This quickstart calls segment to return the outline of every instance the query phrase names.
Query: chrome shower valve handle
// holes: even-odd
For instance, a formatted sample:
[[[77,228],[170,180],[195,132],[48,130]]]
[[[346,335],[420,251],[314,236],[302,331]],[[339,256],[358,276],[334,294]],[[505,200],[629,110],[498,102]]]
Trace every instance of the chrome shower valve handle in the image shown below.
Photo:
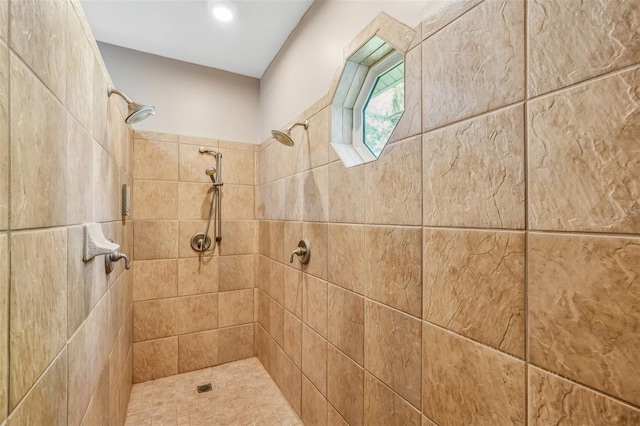
[[[310,244],[307,239],[303,239],[299,241],[298,246],[291,254],[290,259],[290,263],[293,263],[294,255],[298,256],[301,263],[304,264],[308,264],[310,259]]]
[[[114,251],[105,255],[105,265],[106,273],[109,274],[113,271],[114,267],[114,263],[120,260],[120,259],[124,259],[125,263],[125,269],[128,270],[130,269],[130,261],[128,257],[124,254],[118,251],[119,250],[114,250]]]

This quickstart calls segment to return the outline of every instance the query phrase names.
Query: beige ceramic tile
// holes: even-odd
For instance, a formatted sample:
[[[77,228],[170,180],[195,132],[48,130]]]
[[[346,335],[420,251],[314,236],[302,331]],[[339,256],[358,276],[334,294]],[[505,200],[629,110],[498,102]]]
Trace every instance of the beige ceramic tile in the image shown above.
[[[271,222],[266,220],[260,220],[258,227],[258,236],[259,240],[258,247],[258,253],[264,256],[269,256],[270,244],[270,226]]]
[[[219,285],[220,291],[227,291],[254,288],[254,267],[255,259],[254,255],[241,255],[237,256],[220,256],[220,280]]]
[[[418,46],[408,51],[405,55],[405,109],[393,132],[389,137],[389,144],[422,133],[422,49]]]
[[[11,229],[19,229],[61,225],[65,225],[67,220],[67,150],[66,113],[62,105],[37,78],[16,56],[12,54],[10,84],[21,89],[11,91],[11,108],[10,113],[11,135]],[[13,7],[13,13],[20,14],[12,22],[27,18],[24,14],[38,10],[37,1],[24,1]],[[59,8],[65,8],[57,2],[50,2],[55,5],[49,12],[55,15]],[[15,37],[16,43],[20,43],[20,37]],[[15,28],[21,28],[17,22]]]
[[[222,178],[225,185],[230,184],[253,185],[255,179],[254,156],[253,151],[230,149],[219,149],[222,154],[222,163],[223,169]]]
[[[284,307],[301,320],[303,317],[303,273],[292,268],[284,267]]]
[[[135,179],[132,192],[132,205],[133,215],[136,220],[159,220],[178,219],[178,207],[179,203],[178,194],[178,182],[143,180]],[[180,199],[181,207],[184,200]],[[192,207],[196,204],[191,203]]]
[[[326,395],[327,379],[327,341],[321,336],[305,325],[302,325],[302,371],[304,374],[323,395]],[[304,416],[304,407],[303,409],[303,418]]]
[[[445,423],[460,424],[525,424],[525,366],[522,362],[433,326],[425,322],[423,329],[423,413],[439,424]],[[478,392],[478,389],[490,389],[492,392]]]
[[[174,200],[177,204],[178,214],[179,219],[184,220],[208,220],[212,202],[212,197],[217,196],[210,182],[208,183],[193,183],[181,182],[179,185],[179,196],[176,195]],[[223,217],[228,218],[227,214],[223,214]],[[212,214],[217,214],[215,210]]]
[[[210,367],[218,364],[219,334],[219,330],[212,330],[199,333],[178,336],[178,370],[180,373]]]
[[[285,262],[284,234],[284,222],[280,221],[274,221],[270,222],[269,231],[270,229],[269,244],[269,252],[268,257],[276,261],[281,262]],[[298,246],[296,243],[291,250]],[[286,250],[287,252],[290,250]]]
[[[257,255],[257,264],[255,267],[255,287],[261,290],[267,294],[271,293],[270,292],[270,269],[271,261],[266,257],[261,255]]]
[[[219,362],[224,363],[249,358],[255,355],[254,348],[254,328],[253,324],[248,324],[235,327],[225,328],[219,330],[220,341],[219,354]]]
[[[284,316],[283,349],[298,368],[301,368],[302,338],[302,323],[299,319],[285,309]]]
[[[640,88],[640,70],[636,69],[532,102],[529,108],[529,170],[530,224],[533,229],[636,233],[640,232],[640,204],[638,200],[637,177],[640,172],[640,152],[636,149],[637,135],[634,116],[639,104],[638,92]]]
[[[303,374],[302,381],[302,400],[301,407],[302,413],[301,418],[304,424],[322,426],[327,425],[327,401],[324,397]]]
[[[360,365],[364,365],[364,298],[356,294],[333,285],[328,285],[328,341],[330,342]]]
[[[176,134],[172,134],[159,132],[149,131],[142,131],[136,130],[134,133],[134,138],[138,139],[142,139],[151,141],[166,142],[172,142],[176,143],[180,141],[181,143],[185,138],[187,139],[190,137],[186,136],[182,136],[183,140],[180,140],[180,136]],[[184,143],[190,143],[189,141]],[[199,144],[201,141],[198,141]]]
[[[94,67],[96,63],[91,45],[93,41],[88,39],[84,32],[84,28],[73,7],[67,7],[66,46],[66,99],[65,104],[68,111],[75,116],[85,129],[91,131],[93,123],[93,89]]]
[[[434,230],[424,228],[423,275],[423,319],[520,357],[524,359],[525,343],[524,317],[525,313],[525,234],[501,232],[476,231]]]
[[[9,288],[9,258],[8,237],[6,233],[0,233],[0,322],[4,324],[8,324],[9,310],[8,300]],[[8,327],[0,327],[0,383],[6,384],[9,375],[8,366],[9,355],[8,332]],[[6,386],[0,386],[0,421],[4,421],[7,412],[8,394]]]
[[[184,296],[179,298],[179,333],[183,334],[214,329],[218,327],[218,294],[215,293],[211,294],[206,294],[191,296]]]
[[[283,360],[283,381],[282,392],[293,408],[299,415],[301,412],[301,393],[302,375],[300,370],[286,355]]]
[[[349,425],[345,420],[336,410],[331,404],[328,404],[327,411],[327,423],[328,425],[337,426],[349,426]]]
[[[281,220],[285,218],[285,179],[281,179],[276,181],[259,186],[257,192],[255,203],[255,214],[256,218],[260,219]],[[298,219],[302,219],[301,215]]]
[[[365,424],[396,424],[420,426],[421,422],[420,417],[420,412],[369,373],[365,373],[364,382],[364,420]]]
[[[219,145],[220,140],[210,138],[193,136],[185,135],[177,135],[177,139],[180,144],[186,144],[202,146],[217,148]],[[176,136],[176,135],[165,135],[168,136]]]
[[[330,224],[328,227],[328,280],[332,283],[361,294],[365,293],[365,257],[363,249],[365,245],[365,230],[364,226],[358,225],[342,225]]]
[[[429,133],[423,136],[424,225],[523,229],[525,217],[524,144],[524,114],[522,105]]]
[[[161,338],[176,335],[178,328],[178,313],[179,307],[177,298],[171,298],[169,299],[163,299],[135,302],[133,305],[134,325],[133,330],[134,342]]]
[[[221,202],[222,217],[235,220],[253,220],[255,216],[254,208],[255,190],[253,186],[245,185],[229,185],[225,184],[222,191]],[[207,210],[207,217],[208,215],[208,208]]]
[[[303,191],[304,195],[303,202],[303,217],[305,221],[312,222],[325,222],[328,218],[329,197],[328,190],[328,166],[324,166],[310,170],[303,175]]]
[[[10,328],[9,401],[10,409],[14,408],[66,343],[67,304],[66,300],[67,266],[67,235],[66,228],[35,232],[12,233],[10,243],[11,247],[10,316]],[[34,247],[38,248],[40,255],[34,256]]]
[[[280,304],[284,304],[284,265],[278,262],[269,260],[269,265],[270,275],[269,282],[269,294],[274,300]]]
[[[104,144],[107,136],[108,128],[107,124],[109,117],[109,111],[108,107],[109,99],[107,95],[109,83],[105,73],[97,60],[94,62],[93,85],[93,105],[92,109],[93,113],[91,132],[94,137],[100,144]]]
[[[9,149],[9,85],[10,78],[9,65],[9,50],[6,45],[0,42],[0,171],[0,230],[6,230],[8,227],[8,212],[9,166],[9,158],[10,154]],[[7,7],[8,3],[0,4],[0,28],[7,28],[6,22]]]
[[[8,32],[9,24],[8,26],[9,16],[9,4],[8,0],[2,0],[0,3],[0,39],[6,43],[8,39]]]
[[[524,15],[525,3],[520,1],[493,1],[483,3],[425,40],[422,45],[423,105],[423,130],[426,131],[458,120],[494,109],[524,99]],[[434,93],[444,93],[448,96],[433,96]]]
[[[284,347],[284,310],[282,306],[278,303],[272,299],[270,299],[269,314],[269,332],[272,338],[279,346]]]
[[[269,338],[269,373],[278,387],[282,387],[282,381],[283,371],[282,373],[283,356],[284,352],[273,339]]]
[[[636,307],[640,302],[640,288],[636,285],[640,262],[640,240],[636,238],[622,238],[587,236],[571,236],[534,234],[529,237],[529,355],[532,363],[640,406],[640,377],[636,374],[637,366],[635,348],[640,346],[640,336],[635,331],[640,323],[640,313]]]
[[[327,400],[342,416],[351,425],[362,425],[364,421],[364,369],[331,345],[328,345],[327,372]]]
[[[573,0],[561,2],[545,0],[531,4],[529,8],[529,91],[530,97],[554,90],[640,62],[640,44],[635,36],[637,26],[640,22],[640,14],[634,1],[627,0],[615,2],[584,2]]]
[[[67,401],[71,398],[67,388],[67,354],[64,349],[37,382],[9,417],[7,426],[14,426],[31,424],[36,425],[62,425],[67,424]]]
[[[254,308],[253,289],[248,289],[236,291],[222,292],[219,295],[219,326],[224,327],[251,323],[254,321],[253,312]]]
[[[91,397],[91,401],[82,420],[81,426],[104,425],[109,424],[109,390],[109,370],[108,365],[106,365],[100,377],[97,388]]]
[[[258,314],[257,321],[264,329],[268,334],[270,330],[270,299],[268,295],[262,291],[259,291],[258,296]]]
[[[211,179],[204,171],[209,167],[216,167],[216,160],[214,155],[199,152],[199,147],[194,145],[189,145],[179,144],[179,177],[181,182],[194,182],[207,183],[211,184]],[[224,169],[223,171],[223,182],[224,180]]]
[[[302,266],[303,271],[316,277],[323,279],[327,279],[328,236],[328,228],[327,224],[317,223],[310,223],[304,222],[302,228],[302,237],[308,240],[311,246],[311,256],[308,264]],[[299,266],[300,262],[295,256],[293,265]],[[295,249],[296,245],[291,250]]]
[[[103,222],[119,220],[122,218],[120,209],[121,201],[121,188],[119,185],[119,172],[118,167],[115,162],[99,143],[93,142],[93,188],[94,220],[98,222]]]
[[[176,258],[178,255],[177,238],[178,234],[178,221],[142,221],[136,220],[134,223],[134,260],[146,260]]]
[[[133,301],[163,298],[174,297],[178,295],[178,260],[173,259],[171,260],[139,261],[134,262],[132,266],[133,278]]]
[[[390,145],[385,148],[377,161],[365,165],[365,209],[366,223],[409,225],[422,225],[421,162],[421,141],[419,136]]]
[[[236,141],[220,140],[219,144],[221,151],[226,149],[255,152],[259,150],[259,144],[252,142]]]
[[[203,257],[194,258],[184,258],[178,260],[178,295],[186,295],[218,292],[218,278],[219,268],[217,256],[211,257]]]
[[[328,218],[330,222],[363,223],[365,218],[365,193],[364,191],[365,167],[352,167],[347,169],[340,160],[332,163],[328,165],[329,181],[329,213]]]
[[[257,221],[246,221],[223,220],[222,227],[222,240],[220,244],[220,255],[228,255],[251,254],[256,252]]]
[[[365,301],[365,325],[364,350],[365,368],[371,373],[416,407],[420,405],[421,334],[421,326],[420,321],[399,312],[373,302]]]
[[[365,263],[365,295],[368,297],[418,317],[421,317],[421,306],[422,284],[421,274],[422,252],[422,228],[380,227],[365,227],[365,252],[367,256]]]
[[[534,367],[529,367],[529,424],[536,426],[565,423],[570,424],[594,424],[603,425],[626,424],[636,424],[640,422],[640,410],[636,409],[556,376]]]
[[[269,370],[269,345],[268,343],[269,339],[268,335],[266,331],[260,324],[256,323],[255,332],[255,345],[256,355],[260,362],[263,366],[265,370]]]
[[[137,179],[167,180],[178,181],[178,145],[174,143],[158,142],[142,139],[134,139],[133,177]]]
[[[178,372],[178,336],[137,343],[133,343],[133,383],[139,383],[179,373]]]
[[[80,125],[73,117],[68,116],[67,169],[67,224],[78,224],[92,221],[93,217],[93,168],[94,164],[93,157],[93,140],[89,134]]]
[[[445,2],[435,11],[422,22],[422,35],[423,39],[426,39],[458,18],[472,8],[484,0],[453,0],[455,1]]]
[[[294,220],[299,221],[303,219],[303,202],[305,198],[303,184],[305,176],[303,172],[286,177],[284,180],[285,191],[284,210],[284,220]]]
[[[327,107],[321,111],[309,118],[309,122],[307,131],[308,141],[308,146],[302,146],[308,150],[308,155],[310,160],[309,164],[313,168],[327,164],[330,138],[331,109]]]
[[[25,0],[27,1],[11,2],[10,19],[11,49],[18,54],[60,100],[66,99],[67,56],[65,47],[67,26],[66,26],[68,1],[56,0],[44,2],[36,0]]]
[[[284,221],[284,226],[283,258],[283,262],[287,265],[296,269],[301,269],[302,267],[301,262],[296,262],[294,257],[294,262],[289,262],[291,253],[298,247],[298,243],[303,237],[303,233],[302,222]]]
[[[303,281],[303,316],[304,322],[325,338],[327,337],[327,325],[328,319],[327,315],[328,285],[326,281],[320,280],[308,274],[304,274]]]

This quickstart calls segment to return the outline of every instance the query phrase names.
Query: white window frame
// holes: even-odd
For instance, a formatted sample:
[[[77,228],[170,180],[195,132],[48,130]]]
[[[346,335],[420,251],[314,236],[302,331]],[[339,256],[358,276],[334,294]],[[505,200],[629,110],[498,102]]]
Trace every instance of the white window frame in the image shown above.
[[[379,77],[399,64],[404,61],[404,54],[399,51],[394,51],[370,67],[359,93],[353,108],[353,124],[352,143],[353,147],[366,163],[378,159],[365,144],[363,138],[363,120],[364,108],[369,98],[374,85]]]

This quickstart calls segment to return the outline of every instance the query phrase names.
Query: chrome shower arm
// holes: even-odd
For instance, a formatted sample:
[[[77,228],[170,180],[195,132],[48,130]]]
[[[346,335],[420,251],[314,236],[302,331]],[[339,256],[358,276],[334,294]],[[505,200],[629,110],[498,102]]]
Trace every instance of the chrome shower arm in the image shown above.
[[[110,87],[108,89],[108,94],[110,98],[111,94],[115,94],[119,96],[129,104],[131,104],[133,101],[127,96],[122,92],[114,88]]]

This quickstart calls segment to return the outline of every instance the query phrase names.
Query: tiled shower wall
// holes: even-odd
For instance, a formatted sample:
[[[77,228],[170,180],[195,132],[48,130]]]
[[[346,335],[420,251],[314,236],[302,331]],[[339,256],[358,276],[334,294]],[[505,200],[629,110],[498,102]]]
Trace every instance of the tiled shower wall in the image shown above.
[[[132,202],[134,221],[134,242],[133,379],[136,383],[254,356],[254,270],[258,224],[254,219],[256,145],[177,135],[137,131],[134,135],[134,181]],[[190,248],[190,240],[194,234],[205,231],[212,195],[211,179],[204,173],[207,167],[216,165],[215,156],[199,153],[200,146],[222,152],[222,241],[214,251],[201,255]],[[215,226],[212,222],[209,234],[213,236]]]
[[[296,120],[310,119],[308,131],[296,127],[292,149],[267,139],[260,147],[257,209],[259,224],[257,355],[306,424],[442,424],[635,424],[640,422],[640,379],[637,368],[637,351],[640,346],[640,204],[640,50],[638,1],[454,1],[442,13],[423,22],[406,57],[407,109],[393,140],[376,162],[345,170],[330,146],[330,93]],[[310,240],[312,253],[309,265],[289,264],[288,256],[302,236]]]
[[[123,253],[131,254],[133,229],[131,221],[123,221],[120,212],[120,188],[123,183],[131,184],[132,135],[123,118],[121,100],[107,98],[107,88],[110,80],[79,3],[70,1],[0,1],[0,425],[123,424],[131,387],[132,343],[131,272],[125,272],[121,261],[110,276],[105,274],[103,255],[85,263],[82,259],[82,222],[100,222],[107,237],[121,244]]]

